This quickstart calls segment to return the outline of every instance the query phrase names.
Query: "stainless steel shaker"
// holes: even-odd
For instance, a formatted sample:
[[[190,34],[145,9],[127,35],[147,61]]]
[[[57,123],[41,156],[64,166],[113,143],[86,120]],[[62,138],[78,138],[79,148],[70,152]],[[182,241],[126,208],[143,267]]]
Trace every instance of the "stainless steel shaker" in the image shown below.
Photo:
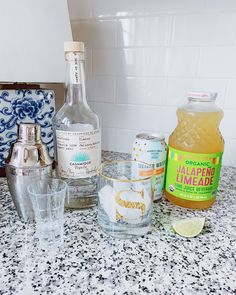
[[[41,178],[51,176],[52,172],[52,165],[53,161],[50,157],[46,145],[41,142],[41,129],[39,125],[31,123],[20,123],[18,130],[18,139],[12,146],[8,157],[6,160],[6,173],[9,189],[19,217],[24,221],[31,221],[34,219],[34,215],[31,202],[27,191],[27,187],[31,182]]]

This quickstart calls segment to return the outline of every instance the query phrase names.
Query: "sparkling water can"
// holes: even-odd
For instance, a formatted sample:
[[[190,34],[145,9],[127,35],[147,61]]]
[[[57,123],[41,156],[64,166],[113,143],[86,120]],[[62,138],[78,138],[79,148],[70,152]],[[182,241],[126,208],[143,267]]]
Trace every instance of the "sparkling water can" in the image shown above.
[[[164,136],[156,134],[147,133],[137,134],[133,143],[132,150],[132,160],[135,160],[147,163],[147,164],[151,164],[154,170],[153,186],[154,188],[154,201],[161,199],[164,185],[165,171],[166,165],[167,145],[166,145]],[[136,173],[142,174],[142,167],[140,167],[140,171],[136,171]]]

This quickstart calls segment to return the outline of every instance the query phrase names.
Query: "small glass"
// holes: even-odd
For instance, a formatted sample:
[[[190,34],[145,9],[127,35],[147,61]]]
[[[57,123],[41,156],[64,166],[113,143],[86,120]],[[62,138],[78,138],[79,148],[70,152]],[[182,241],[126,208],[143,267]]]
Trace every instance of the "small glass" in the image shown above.
[[[64,204],[67,188],[66,182],[59,179],[47,178],[49,179],[43,179],[39,181],[34,182],[28,186],[28,190],[35,216],[36,226],[36,232],[39,239],[40,245],[42,249],[46,249],[58,247],[62,246],[64,239],[63,235],[64,211]]]
[[[106,162],[101,165],[98,172],[100,179],[98,197],[98,222],[104,232],[116,238],[127,239],[133,238],[145,235],[150,229],[151,218],[153,209],[153,186],[152,184],[153,170],[152,166],[143,162],[126,160],[128,161],[116,161]]]

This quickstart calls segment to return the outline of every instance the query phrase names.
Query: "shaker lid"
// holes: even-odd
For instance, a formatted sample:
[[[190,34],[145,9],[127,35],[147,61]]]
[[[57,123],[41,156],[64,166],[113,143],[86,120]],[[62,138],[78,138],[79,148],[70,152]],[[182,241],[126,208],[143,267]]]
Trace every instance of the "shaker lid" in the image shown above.
[[[31,142],[37,142],[41,140],[41,128],[39,125],[32,123],[20,123],[19,127],[18,128],[18,141]]]
[[[5,162],[10,165],[17,167],[43,167],[49,165],[51,165],[53,161],[51,157],[49,156],[47,148],[45,144],[41,140],[41,129],[39,125],[32,123],[21,123],[18,128],[18,138],[16,142],[12,146],[9,153],[8,157]]]

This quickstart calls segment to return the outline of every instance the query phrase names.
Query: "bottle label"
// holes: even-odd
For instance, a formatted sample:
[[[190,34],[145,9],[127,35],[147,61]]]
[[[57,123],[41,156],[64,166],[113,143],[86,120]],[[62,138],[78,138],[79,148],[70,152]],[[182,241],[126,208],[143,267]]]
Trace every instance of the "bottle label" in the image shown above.
[[[57,156],[58,172],[60,177],[73,179],[91,177],[97,174],[97,169],[101,162],[101,133],[99,129],[95,130],[83,132],[69,131],[56,130],[57,148]]]
[[[81,79],[79,65],[79,58],[77,54],[73,53],[74,55],[74,59],[72,63],[71,70],[72,71],[70,76],[72,79],[72,84],[81,84]]]
[[[166,177],[165,190],[169,193],[173,195],[178,198],[194,201],[205,201],[210,200],[215,198],[218,186],[219,179],[223,152],[216,153],[212,154],[201,154],[181,151],[173,148],[169,146],[167,166],[167,173]]]

